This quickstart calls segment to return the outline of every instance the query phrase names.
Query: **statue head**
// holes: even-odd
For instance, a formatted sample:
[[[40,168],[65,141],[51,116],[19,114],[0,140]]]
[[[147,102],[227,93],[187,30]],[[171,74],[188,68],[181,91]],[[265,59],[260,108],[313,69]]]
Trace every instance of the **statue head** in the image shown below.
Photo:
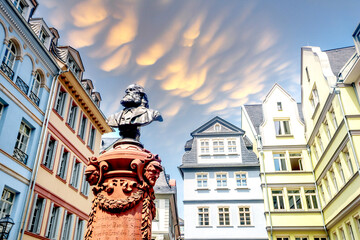
[[[160,176],[160,172],[163,171],[161,164],[157,161],[152,161],[146,166],[144,176],[147,182],[152,186],[154,186],[156,182],[156,181],[159,177]]]
[[[148,108],[148,101],[147,96],[145,92],[143,87],[139,85],[135,84],[130,84],[125,91],[126,94],[120,102],[125,108],[137,107],[142,106]]]

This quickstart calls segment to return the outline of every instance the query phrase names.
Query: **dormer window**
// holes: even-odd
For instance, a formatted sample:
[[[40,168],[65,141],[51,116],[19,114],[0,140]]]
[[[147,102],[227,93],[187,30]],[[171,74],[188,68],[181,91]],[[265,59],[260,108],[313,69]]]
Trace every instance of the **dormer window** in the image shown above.
[[[79,77],[80,70],[74,59],[71,59],[73,58],[69,56],[68,60],[68,64],[69,68],[74,74],[78,79]]]
[[[47,38],[49,37],[45,30],[42,28],[40,32],[39,37],[40,41],[44,44]]]
[[[25,8],[28,7],[28,6],[25,1],[19,0],[14,0],[13,5],[14,3],[14,5],[21,14],[23,15]]]

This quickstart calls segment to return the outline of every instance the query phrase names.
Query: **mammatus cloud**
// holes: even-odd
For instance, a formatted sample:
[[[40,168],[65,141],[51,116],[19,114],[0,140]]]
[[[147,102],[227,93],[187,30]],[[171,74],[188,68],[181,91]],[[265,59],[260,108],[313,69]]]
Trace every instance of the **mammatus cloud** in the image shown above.
[[[74,22],[73,22],[75,26],[80,27],[87,27],[100,22],[104,20],[108,15],[108,13],[103,3],[103,1],[99,0],[87,0],[89,1],[81,2],[79,3],[72,8],[71,12]]]

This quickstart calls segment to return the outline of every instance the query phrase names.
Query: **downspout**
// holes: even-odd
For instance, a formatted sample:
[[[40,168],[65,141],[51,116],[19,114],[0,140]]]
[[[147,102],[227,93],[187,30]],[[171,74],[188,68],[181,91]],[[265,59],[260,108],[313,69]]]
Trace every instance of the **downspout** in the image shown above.
[[[340,95],[340,90],[335,88],[334,87],[334,91],[338,98],[339,103],[343,117],[347,133],[351,147],[355,161],[358,171],[359,177],[360,175],[360,171],[358,159],[356,154],[355,151],[354,145],[348,124],[346,116],[344,110]]]
[[[330,240],[330,238],[327,230],[325,224],[323,210],[322,210],[323,208],[320,200],[318,188],[316,181],[316,179],[314,171],[313,165],[311,162],[311,168],[314,181],[314,183],[316,191],[317,200],[320,206],[320,210],[325,233],[326,233],[328,239]],[[309,145],[307,145],[307,151],[310,162],[311,160],[311,150]]]
[[[268,190],[267,181],[266,175],[265,166],[263,155],[263,149],[261,141],[261,137],[257,135],[257,140],[259,148],[257,149],[261,150],[259,152],[259,156],[261,160],[263,168],[265,187],[265,193],[267,201],[269,218],[270,228],[270,234],[271,240],[273,240],[273,229],[271,213],[270,208],[269,194]]]
[[[31,208],[30,203],[34,193],[35,183],[37,177],[38,169],[40,165],[40,156],[42,156],[43,152],[43,147],[44,143],[46,140],[46,134],[48,126],[50,114],[51,112],[55,97],[55,87],[57,82],[57,78],[64,72],[60,70],[60,73],[55,75],[53,78],[53,82],[52,83],[46,111],[44,120],[41,133],[41,141],[39,145],[38,144],[37,153],[35,159],[35,164],[30,181],[29,185],[29,189],[27,193],[27,197],[26,201],[24,205],[24,210],[27,205],[26,213],[24,212],[22,216],[21,231],[20,238],[18,239],[22,240],[26,226],[26,223],[28,219],[29,212]]]

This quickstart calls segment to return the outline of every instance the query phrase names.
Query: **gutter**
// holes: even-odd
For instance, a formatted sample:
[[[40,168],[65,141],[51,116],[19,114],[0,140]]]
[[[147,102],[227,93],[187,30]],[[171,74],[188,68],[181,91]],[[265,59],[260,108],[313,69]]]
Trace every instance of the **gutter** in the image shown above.
[[[49,122],[50,115],[55,99],[55,95],[56,97],[55,91],[57,80],[58,77],[64,72],[61,70],[59,71],[61,72],[54,76],[51,88],[50,96],[49,96],[45,117],[43,123],[41,134],[41,141],[39,145],[38,144],[37,154],[35,158],[34,167],[32,173],[32,174],[29,185],[29,189],[27,193],[27,198],[23,209],[27,208],[26,209],[26,212],[23,212],[22,216],[22,220],[20,228],[21,229],[21,233],[18,239],[22,240],[24,235],[24,233],[26,226],[26,222],[28,221],[29,213],[29,212],[31,208],[31,200],[33,197],[35,185],[36,180],[39,167],[41,162],[40,158],[43,154],[44,149],[43,146],[46,140],[46,134]]]

